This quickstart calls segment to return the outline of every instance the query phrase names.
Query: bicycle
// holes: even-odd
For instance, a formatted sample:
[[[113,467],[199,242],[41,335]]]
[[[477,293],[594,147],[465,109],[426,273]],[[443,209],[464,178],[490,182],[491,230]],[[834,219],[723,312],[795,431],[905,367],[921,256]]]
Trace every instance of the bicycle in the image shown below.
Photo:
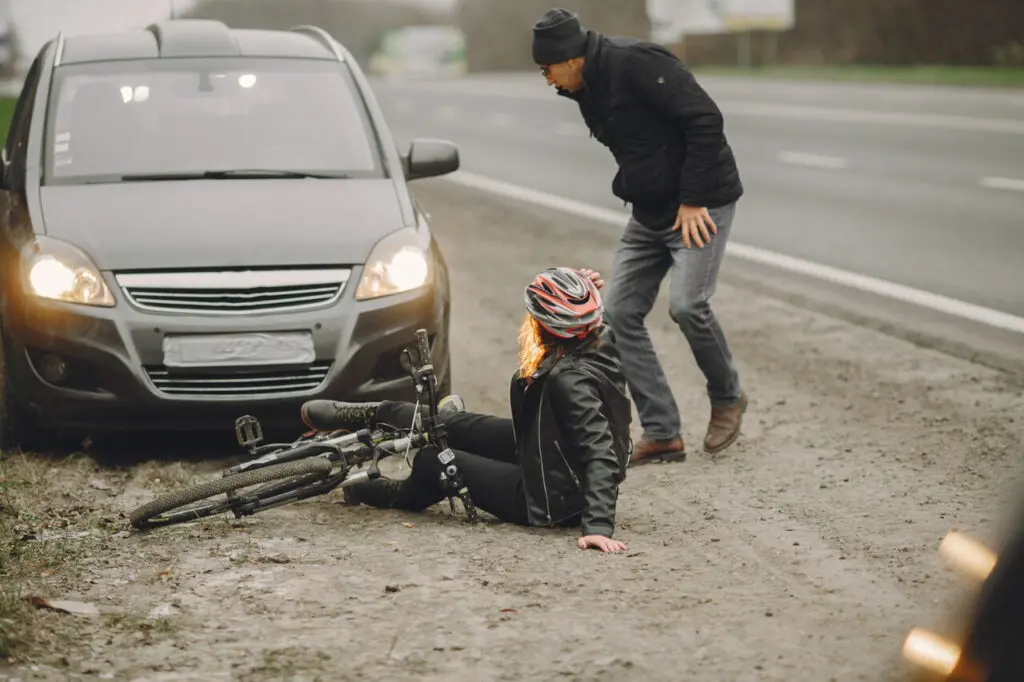
[[[247,414],[235,420],[236,441],[254,458],[224,470],[220,478],[170,491],[133,510],[129,516],[132,527],[140,530],[186,522],[228,512],[239,518],[289,503],[325,494],[378,478],[380,459],[402,453],[406,457],[428,445],[436,446],[442,467],[441,482],[445,489],[452,516],[456,516],[455,497],[460,500],[468,521],[478,522],[478,513],[448,445],[446,429],[438,408],[436,381],[426,330],[420,329],[416,334],[415,359],[412,347],[403,349],[401,356],[415,387],[417,398],[414,422],[407,428],[386,425],[354,431],[310,432],[289,443],[263,443],[263,430],[257,418]],[[428,409],[425,416],[420,411],[425,400]],[[352,473],[365,465],[367,470]],[[239,492],[253,486],[259,486],[251,490]]]

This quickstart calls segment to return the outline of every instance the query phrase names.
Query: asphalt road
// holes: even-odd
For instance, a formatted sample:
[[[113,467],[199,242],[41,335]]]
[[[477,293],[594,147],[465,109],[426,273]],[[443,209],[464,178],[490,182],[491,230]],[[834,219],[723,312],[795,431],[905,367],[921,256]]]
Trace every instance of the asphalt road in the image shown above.
[[[1024,95],[1015,92],[880,85],[785,83],[725,78],[701,79],[726,115],[726,133],[735,150],[746,189],[733,231],[733,241],[1024,317]],[[380,102],[403,151],[413,137],[441,137],[459,144],[465,171],[609,209],[628,211],[609,191],[615,168],[610,153],[588,136],[574,104],[546,88],[539,74],[505,74],[448,81],[409,83],[373,82]]]

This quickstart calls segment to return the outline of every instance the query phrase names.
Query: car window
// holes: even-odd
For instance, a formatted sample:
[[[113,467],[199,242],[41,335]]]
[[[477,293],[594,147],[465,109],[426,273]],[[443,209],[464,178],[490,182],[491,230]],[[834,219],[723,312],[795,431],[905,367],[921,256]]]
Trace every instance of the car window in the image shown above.
[[[79,182],[127,175],[257,169],[348,174],[352,176],[383,176],[375,135],[365,108],[347,66],[336,62],[294,59],[245,59],[184,59],[97,63],[59,67],[55,74],[47,128],[46,183]]]

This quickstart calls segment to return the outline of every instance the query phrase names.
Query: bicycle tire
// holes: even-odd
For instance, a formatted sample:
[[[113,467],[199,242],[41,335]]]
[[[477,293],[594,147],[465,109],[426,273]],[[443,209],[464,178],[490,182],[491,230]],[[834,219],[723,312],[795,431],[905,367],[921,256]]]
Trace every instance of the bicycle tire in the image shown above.
[[[169,525],[208,516],[230,510],[231,504],[227,501],[176,515],[157,521],[153,519],[179,508],[217,495],[224,494],[246,487],[291,478],[304,478],[312,482],[330,475],[332,468],[331,462],[324,458],[318,457],[269,466],[209,481],[168,492],[137,508],[130,513],[129,518],[133,527],[140,529]]]

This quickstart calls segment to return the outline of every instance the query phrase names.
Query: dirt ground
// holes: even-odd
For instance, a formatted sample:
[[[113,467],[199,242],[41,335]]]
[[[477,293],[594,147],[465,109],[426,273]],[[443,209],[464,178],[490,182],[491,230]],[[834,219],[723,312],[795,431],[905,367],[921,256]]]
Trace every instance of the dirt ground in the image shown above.
[[[534,680],[871,681],[898,679],[902,638],[913,625],[939,623],[963,585],[939,563],[938,542],[953,527],[991,542],[1004,519],[1007,494],[1019,483],[1024,407],[1022,380],[783,303],[730,283],[728,263],[715,301],[752,402],[739,443],[714,459],[699,450],[708,414],[702,379],[661,298],[649,324],[680,404],[691,453],[689,462],[632,469],[621,493],[616,536],[629,544],[628,554],[610,555],[576,550],[573,530],[537,531],[489,522],[473,528],[449,516],[446,502],[421,515],[342,506],[339,493],[236,521],[220,519],[144,533],[128,532],[123,514],[166,486],[221,467],[222,461],[182,462],[167,458],[115,467],[85,455],[67,459],[8,458],[6,474],[26,505],[34,510],[15,519],[25,533],[20,548],[49,547],[49,554],[28,577],[23,594],[93,603],[100,615],[82,616],[34,610],[31,636],[0,669],[0,679],[236,680]],[[608,270],[617,234],[601,226],[495,199],[435,180],[416,185],[448,258],[454,279],[454,384],[472,409],[505,414],[523,286],[537,270],[558,263]],[[225,450],[231,451],[231,424],[225,424]]]

